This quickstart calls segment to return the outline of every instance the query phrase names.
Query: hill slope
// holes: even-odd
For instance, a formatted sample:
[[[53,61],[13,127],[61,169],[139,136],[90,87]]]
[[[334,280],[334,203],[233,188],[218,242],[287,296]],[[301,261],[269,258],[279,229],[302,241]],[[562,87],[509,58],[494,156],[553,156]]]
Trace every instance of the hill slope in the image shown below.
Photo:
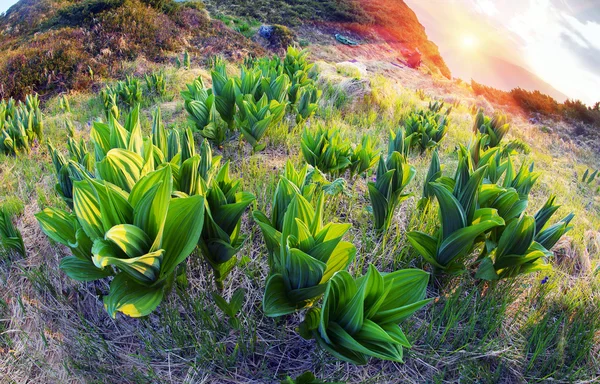
[[[44,96],[70,90],[88,89],[103,78],[123,77],[122,63],[142,58],[151,62],[161,63],[186,50],[205,58],[217,54],[240,60],[248,54],[259,55],[265,51],[255,41],[256,27],[252,34],[244,33],[240,27],[229,28],[216,19],[231,16],[252,22],[283,24],[300,31],[307,23],[336,32],[353,31],[365,38],[375,35],[387,41],[396,56],[401,57],[403,51],[421,50],[425,64],[449,78],[450,73],[434,44],[429,41],[415,14],[400,0],[390,2],[378,1],[333,0],[321,1],[304,0],[292,3],[284,0],[250,1],[191,1],[177,2],[170,0],[89,0],[80,1],[60,0],[21,0],[0,19],[0,98],[23,98],[27,93],[36,92]],[[210,15],[203,9],[206,2]]]
[[[87,89],[103,77],[118,77],[122,68],[122,63],[142,57],[153,62],[163,62],[175,54],[187,50],[206,57],[217,54],[240,59],[248,52],[259,54],[264,50],[240,34],[209,18],[201,3],[195,2],[177,3],[170,1],[134,0],[94,0],[76,1],[54,0],[23,0],[11,7],[0,21],[0,97],[11,97],[22,98],[26,93],[37,92],[43,95],[70,90]]]

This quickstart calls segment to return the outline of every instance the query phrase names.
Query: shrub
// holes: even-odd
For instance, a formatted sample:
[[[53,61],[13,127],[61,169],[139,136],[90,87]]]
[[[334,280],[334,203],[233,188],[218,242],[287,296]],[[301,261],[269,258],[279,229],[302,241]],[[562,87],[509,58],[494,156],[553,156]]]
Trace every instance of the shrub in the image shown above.
[[[567,118],[574,119],[588,124],[600,126],[600,110],[597,108],[591,108],[587,106],[579,100],[573,100],[567,99],[562,106],[563,114]]]
[[[4,97],[13,97],[23,100],[27,94],[35,92],[42,94],[62,92],[69,89],[76,90],[84,89],[91,85],[91,81],[87,75],[88,64],[95,68],[100,66],[90,60],[84,46],[85,36],[81,31],[65,28],[58,31],[52,31],[37,37],[28,44],[23,44],[14,49],[7,48],[0,55],[0,78],[3,84],[2,91]],[[99,68],[98,72],[104,72]]]
[[[538,91],[529,91],[519,88],[515,88],[510,93],[517,105],[521,107],[525,111],[531,113],[538,113],[549,116],[560,114],[560,107],[558,102],[551,97]]]

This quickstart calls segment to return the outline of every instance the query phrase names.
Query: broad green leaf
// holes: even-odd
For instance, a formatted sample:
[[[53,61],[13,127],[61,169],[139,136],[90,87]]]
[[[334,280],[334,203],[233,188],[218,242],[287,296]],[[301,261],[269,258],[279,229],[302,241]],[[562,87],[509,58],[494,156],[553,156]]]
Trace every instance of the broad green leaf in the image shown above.
[[[59,267],[72,279],[85,282],[98,280],[109,276],[113,273],[109,269],[103,270],[96,267],[91,259],[84,260],[80,258],[72,256],[67,256],[61,259]]]
[[[143,317],[149,315],[161,302],[164,296],[163,287],[159,285],[150,287],[145,286],[137,283],[125,274],[121,273],[114,278],[110,285],[110,294],[104,297],[104,304],[107,311],[111,317],[115,318],[117,312],[121,312],[126,315],[132,317]]]
[[[122,224],[112,227],[105,235],[105,239],[110,241],[120,249],[130,258],[141,256],[147,253],[150,249],[152,241],[144,231],[138,227],[130,224]]]
[[[80,225],[91,240],[104,237],[104,231],[102,222],[100,205],[97,199],[97,195],[91,183],[86,180],[74,182],[73,189],[74,212]]]
[[[163,234],[162,247],[165,251],[161,271],[161,277],[166,277],[174,271],[176,266],[188,257],[196,246],[201,234],[204,221],[204,198],[198,195],[185,198],[172,199],[169,206]]]

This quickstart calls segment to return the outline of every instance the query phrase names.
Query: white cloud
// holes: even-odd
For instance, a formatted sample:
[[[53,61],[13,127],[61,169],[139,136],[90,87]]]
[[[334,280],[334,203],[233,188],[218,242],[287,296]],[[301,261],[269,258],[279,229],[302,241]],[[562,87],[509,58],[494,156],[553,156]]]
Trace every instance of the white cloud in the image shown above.
[[[531,0],[527,10],[510,18],[507,25],[508,29],[520,37],[523,42],[521,49],[527,63],[536,74],[560,91],[572,98],[578,98],[587,103],[592,104],[600,99],[600,67],[594,74],[577,54],[578,50],[568,44],[578,44],[583,50],[594,49],[600,49],[600,25],[592,22],[583,23],[567,13],[565,9],[559,9],[555,7],[547,0]],[[567,35],[568,39],[562,37]]]
[[[498,13],[498,10],[495,5],[491,0],[475,0],[475,5],[478,12],[485,14],[489,16],[493,16]]]

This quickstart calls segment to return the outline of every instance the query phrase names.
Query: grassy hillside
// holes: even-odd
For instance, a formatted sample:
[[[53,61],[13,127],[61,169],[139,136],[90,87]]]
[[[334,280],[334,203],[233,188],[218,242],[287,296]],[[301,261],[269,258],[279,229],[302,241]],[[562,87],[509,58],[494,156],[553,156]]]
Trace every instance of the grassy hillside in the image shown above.
[[[121,62],[144,58],[150,62],[159,63],[171,60],[176,55],[182,55],[184,50],[203,57],[219,54],[241,60],[247,53],[261,54],[264,50],[245,37],[226,27],[221,22],[211,20],[203,9],[203,4],[195,1],[180,3],[170,1],[114,0],[95,0],[75,1],[53,0],[31,1],[24,0],[11,7],[0,20],[0,77],[2,85],[0,95],[5,98],[14,97],[20,99],[27,93],[36,92],[44,97],[66,91],[90,89],[104,78],[118,78],[123,76]]]
[[[120,78],[124,76],[120,63],[141,58],[153,63],[172,61],[185,50],[204,58],[214,55],[222,55],[235,60],[242,60],[246,57],[264,54],[264,49],[258,44],[257,31],[262,22],[291,27],[292,31],[280,28],[277,33],[285,35],[280,42],[267,44],[269,49],[282,51],[297,33],[301,35],[307,27],[317,25],[333,37],[334,32],[355,33],[362,39],[369,39],[374,34],[389,41],[397,56],[402,57],[400,51],[420,49],[425,63],[449,79],[450,73],[434,44],[429,41],[415,14],[401,1],[390,3],[349,0],[337,1],[249,1],[99,0],[72,1],[68,0],[22,0],[9,9],[0,19],[0,97],[22,99],[28,93],[37,92],[43,98],[70,90],[88,90],[98,85],[103,79]]]
[[[24,238],[26,257],[3,253],[0,262],[0,376],[8,382],[78,382],[161,383],[191,382],[272,383],[310,371],[323,381],[362,383],[540,382],[552,379],[561,382],[594,381],[599,370],[600,303],[598,293],[600,202],[596,183],[581,182],[585,170],[600,168],[598,153],[584,144],[578,145],[564,136],[568,131],[531,123],[514,114],[506,140],[519,139],[532,149],[528,155],[521,153],[512,156],[517,167],[531,160],[541,175],[530,192],[527,213],[533,214],[555,193],[560,207],[557,218],[574,212],[573,228],[553,249],[552,270],[489,283],[475,277],[476,267],[471,267],[454,276],[441,275],[431,279],[425,296],[433,301],[400,324],[413,348],[404,350],[404,364],[374,359],[361,367],[340,361],[320,347],[315,340],[304,340],[298,330],[306,311],[274,319],[266,317],[261,303],[269,270],[268,252],[261,232],[248,211],[242,217],[241,232],[249,237],[238,254],[240,261],[225,280],[222,296],[229,301],[239,288],[246,290],[236,321],[231,321],[214,299],[212,270],[197,250],[185,262],[185,279],[178,279],[169,295],[150,316],[136,320],[119,314],[113,319],[107,314],[101,299],[109,290],[108,279],[82,283],[69,279],[58,265],[70,251],[45,237],[33,215],[46,207],[68,208],[55,189],[54,167],[46,145],[35,142],[31,153],[17,157],[0,155],[0,203],[17,213],[16,222]],[[458,164],[457,146],[470,144],[476,109],[483,101],[465,96],[465,86],[444,82],[381,62],[370,62],[366,72],[357,64],[339,64],[317,62],[318,88],[323,92],[315,116],[299,125],[291,113],[265,133],[263,151],[257,151],[236,132],[220,146],[212,146],[213,153],[231,161],[232,176],[241,180],[241,188],[257,197],[249,209],[270,212],[276,186],[287,160],[300,167],[304,162],[299,141],[304,128],[313,133],[320,126],[339,128],[341,137],[355,147],[366,134],[374,140],[375,146],[385,155],[390,131],[399,127],[411,112],[427,109],[430,102],[442,99],[452,105],[449,130],[437,149],[446,176],[452,176]],[[327,194],[323,221],[351,224],[345,239],[357,248],[356,258],[348,267],[352,276],[361,276],[371,264],[385,273],[409,267],[435,271],[408,242],[407,233],[416,229],[430,233],[440,226],[435,198],[429,210],[417,208],[433,152],[412,151],[407,161],[416,168],[416,176],[404,191],[413,193],[392,217],[391,227],[382,235],[374,230],[367,183],[375,178],[374,169],[357,178],[344,171],[342,193]],[[70,112],[56,96],[43,105],[46,138],[64,154],[69,133],[65,122],[73,121],[75,139],[89,143],[92,121],[106,118],[102,99],[97,92],[74,92],[68,95]],[[168,129],[189,127],[181,91],[198,76],[210,85],[210,67],[193,64],[190,70],[167,64],[155,67],[165,72],[166,94],[142,97],[141,123],[144,134],[151,133],[152,113],[159,106]],[[141,61],[123,64],[124,70],[131,74]],[[227,65],[228,74],[238,73],[237,64]],[[199,152],[201,136],[195,133],[195,147]],[[422,85],[418,89],[409,87],[412,81]],[[474,261],[478,250],[466,259]]]

